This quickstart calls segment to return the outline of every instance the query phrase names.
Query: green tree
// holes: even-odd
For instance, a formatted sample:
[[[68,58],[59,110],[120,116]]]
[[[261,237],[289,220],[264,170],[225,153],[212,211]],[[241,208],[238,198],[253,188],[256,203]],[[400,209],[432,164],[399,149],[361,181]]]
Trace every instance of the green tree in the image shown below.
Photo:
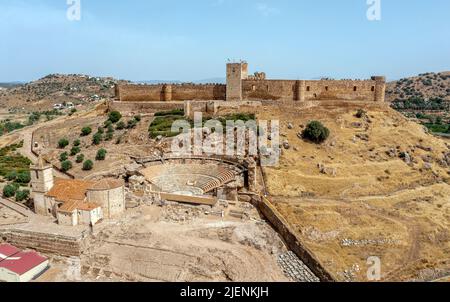
[[[105,149],[102,149],[98,150],[96,157],[96,160],[101,161],[105,160],[107,152]]]
[[[60,154],[60,162],[63,162],[67,160],[68,158],[68,153],[66,152],[64,152]]]
[[[29,171],[21,171],[23,172],[19,172],[17,175],[16,181],[21,184],[27,184],[31,182],[31,176]]]
[[[122,114],[120,112],[116,111],[113,111],[109,113],[108,118],[109,116],[109,121],[110,121],[114,124],[120,121],[122,117]]]
[[[94,163],[90,160],[86,160],[83,165],[83,170],[85,171],[89,171],[93,169]]]
[[[16,192],[15,197],[17,202],[21,202],[25,200],[29,199],[30,195],[30,191],[28,190],[20,190]]]
[[[114,134],[112,132],[108,132],[105,136],[105,141],[111,141],[113,138]]]
[[[129,120],[127,124],[127,128],[129,129],[133,129],[136,128],[137,124],[137,121],[134,119],[130,120]]]
[[[85,157],[84,154],[79,154],[76,159],[77,164],[78,163],[82,163],[83,162]]]
[[[123,121],[119,121],[121,122],[118,122],[116,126],[116,130],[122,130],[126,128],[126,126],[124,122]]]
[[[107,120],[104,124],[104,128],[108,128],[114,124],[109,120]]]
[[[7,173],[5,177],[8,181],[12,181],[16,180],[17,176],[17,172],[15,171],[11,171]]]
[[[71,161],[67,160],[63,162],[62,161],[61,168],[63,172],[66,172],[72,169],[73,166]]]
[[[70,155],[73,156],[77,155],[81,151],[79,147],[73,147],[71,150],[71,151]]]
[[[74,141],[73,144],[74,147],[79,147],[81,145],[81,141],[78,139]]]
[[[69,141],[65,138],[61,139],[58,142],[58,147],[61,149],[63,149],[69,145]]]
[[[309,123],[305,129],[302,134],[303,138],[311,141],[318,144],[323,142],[329,137],[330,133],[329,129],[324,126],[321,122],[317,121],[313,121]]]
[[[101,133],[96,133],[93,137],[93,144],[95,145],[99,145],[103,139],[103,137]]]
[[[15,196],[17,189],[18,188],[12,185],[6,185],[3,189],[3,197],[7,198],[11,198],[11,197]]]
[[[92,128],[90,127],[83,127],[81,132],[81,136],[87,136],[91,134],[92,132]]]

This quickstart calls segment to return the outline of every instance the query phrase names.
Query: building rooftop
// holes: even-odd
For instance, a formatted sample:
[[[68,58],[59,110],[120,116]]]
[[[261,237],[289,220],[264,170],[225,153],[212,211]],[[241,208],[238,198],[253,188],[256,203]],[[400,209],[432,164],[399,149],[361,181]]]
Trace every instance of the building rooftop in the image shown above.
[[[84,201],[86,197],[87,190],[95,184],[94,182],[81,180],[76,180],[56,179],[54,185],[50,191],[45,195],[54,198],[58,201],[66,203],[75,200],[80,201]]]
[[[76,210],[89,211],[91,211],[100,207],[101,206],[95,203],[76,200],[70,200],[65,202],[64,202],[62,206],[58,209],[59,212],[70,213],[71,213]]]
[[[94,190],[109,190],[118,188],[124,186],[124,181],[119,179],[107,178],[109,179],[103,179],[94,183],[89,189]]]
[[[0,268],[6,269],[19,275],[22,275],[26,273],[37,266],[48,260],[48,259],[42,256],[35,252],[19,252],[1,261],[0,262]]]
[[[8,244],[1,244],[0,247],[0,261],[1,261],[19,252],[21,251],[19,250],[13,246]]]

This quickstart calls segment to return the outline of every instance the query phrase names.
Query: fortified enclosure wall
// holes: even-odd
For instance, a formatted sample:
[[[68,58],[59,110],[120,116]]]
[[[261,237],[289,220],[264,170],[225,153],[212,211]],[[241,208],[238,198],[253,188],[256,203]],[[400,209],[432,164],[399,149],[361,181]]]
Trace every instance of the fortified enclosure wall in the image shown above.
[[[207,84],[203,85],[187,84],[173,85],[169,84],[147,85],[133,85],[130,84],[126,85],[116,85],[116,98],[123,102],[162,102],[193,100],[224,100],[226,96],[226,85],[220,84]]]
[[[314,81],[296,80],[243,80],[243,99],[252,100],[282,100],[305,101],[336,100],[354,100],[376,102],[384,102],[384,88],[385,84],[382,80],[378,81],[374,80],[320,80]]]
[[[188,84],[130,85],[116,85],[116,98],[121,102],[156,102],[187,101],[191,100],[204,101],[225,100],[229,102],[275,100],[304,102],[307,101],[336,100],[348,101],[385,102],[386,78],[381,76],[375,76],[368,80],[272,80],[266,79],[266,74],[257,72],[253,75],[248,75],[248,64],[244,62],[227,64],[226,85],[220,84],[208,84],[204,85]]]

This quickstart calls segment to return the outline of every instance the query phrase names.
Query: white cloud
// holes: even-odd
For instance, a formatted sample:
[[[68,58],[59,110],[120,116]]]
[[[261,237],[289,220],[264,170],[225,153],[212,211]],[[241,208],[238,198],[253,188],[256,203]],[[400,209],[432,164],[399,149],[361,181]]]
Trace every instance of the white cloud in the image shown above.
[[[263,16],[266,17],[280,13],[279,9],[276,8],[268,5],[267,3],[258,3],[256,6],[257,11]]]

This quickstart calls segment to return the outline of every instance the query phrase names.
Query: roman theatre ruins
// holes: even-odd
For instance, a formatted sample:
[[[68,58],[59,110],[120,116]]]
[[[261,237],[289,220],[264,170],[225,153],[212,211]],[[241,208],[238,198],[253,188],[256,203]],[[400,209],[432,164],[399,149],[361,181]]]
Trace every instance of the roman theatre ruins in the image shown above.
[[[248,189],[254,181],[256,170],[256,165],[250,160],[237,161],[232,159],[216,157],[183,157],[167,155],[163,159],[159,158],[148,158],[136,159],[141,164],[146,165],[140,172],[141,177],[135,177],[130,180],[130,184],[134,191],[142,191],[161,199],[194,204],[199,204],[214,205],[219,199],[230,200],[236,200],[239,192],[244,188]]]

